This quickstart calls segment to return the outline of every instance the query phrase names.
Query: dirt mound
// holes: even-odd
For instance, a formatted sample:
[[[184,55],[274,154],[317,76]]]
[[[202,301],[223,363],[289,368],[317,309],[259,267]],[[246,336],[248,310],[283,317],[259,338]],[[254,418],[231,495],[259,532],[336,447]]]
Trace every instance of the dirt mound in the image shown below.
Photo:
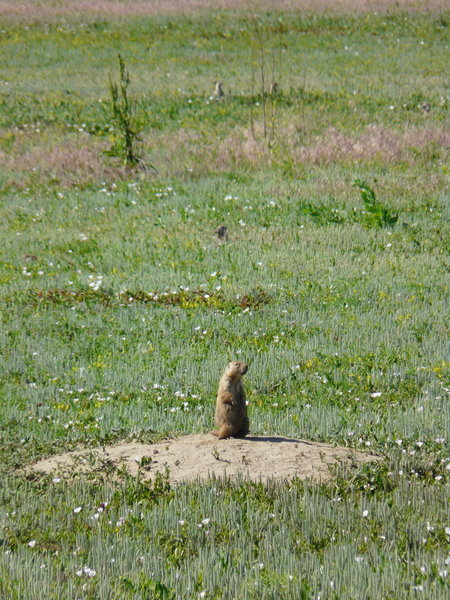
[[[168,468],[171,482],[176,483],[208,478],[212,476],[234,478],[239,477],[263,481],[271,478],[290,479],[296,477],[318,481],[325,481],[333,477],[329,467],[339,464],[344,464],[357,466],[366,462],[379,461],[380,457],[347,448],[283,437],[259,437],[251,436],[241,439],[219,440],[209,434],[197,434],[163,440],[154,444],[127,443],[99,448],[71,452],[42,460],[32,466],[32,471],[50,473],[64,477],[76,473],[80,474],[106,470],[112,467],[122,467],[134,475],[140,466],[144,478],[151,479],[158,471],[163,472]]]

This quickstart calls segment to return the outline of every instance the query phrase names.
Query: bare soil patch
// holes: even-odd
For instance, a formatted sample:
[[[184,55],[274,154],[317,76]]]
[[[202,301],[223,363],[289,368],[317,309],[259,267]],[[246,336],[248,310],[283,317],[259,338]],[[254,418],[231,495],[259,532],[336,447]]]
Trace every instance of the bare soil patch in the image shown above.
[[[159,472],[164,472],[168,469],[171,483],[175,484],[188,481],[203,480],[213,477],[226,477],[232,480],[238,478],[264,481],[275,478],[289,480],[295,477],[323,482],[332,478],[332,468],[342,464],[356,467],[368,462],[381,461],[380,457],[348,448],[303,440],[276,436],[270,437],[249,436],[242,439],[219,440],[210,434],[196,434],[167,439],[154,444],[127,443],[66,453],[39,461],[31,467],[32,471],[68,477],[103,471],[111,467],[124,468],[131,474],[136,474],[140,466],[144,479],[151,479]]]

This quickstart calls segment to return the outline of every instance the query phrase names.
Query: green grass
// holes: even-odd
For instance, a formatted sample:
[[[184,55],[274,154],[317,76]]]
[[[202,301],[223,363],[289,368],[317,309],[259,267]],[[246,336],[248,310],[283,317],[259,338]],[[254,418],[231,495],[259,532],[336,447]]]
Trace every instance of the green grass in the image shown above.
[[[270,149],[261,134],[261,97],[251,97],[252,22],[237,13],[98,21],[75,19],[60,23],[2,23],[0,89],[0,286],[0,373],[0,596],[3,600],[225,598],[374,599],[447,598],[448,576],[449,371],[448,352],[448,208],[445,123],[448,116],[447,59],[448,13],[393,13],[388,15],[266,14],[260,20],[269,66],[272,47],[281,91],[274,101],[275,136]],[[351,473],[338,471],[333,484],[216,482],[169,487],[164,476],[152,486],[120,473],[107,473],[68,483],[24,475],[23,468],[41,456],[130,438],[150,442],[169,434],[207,432],[212,426],[216,385],[225,364],[236,357],[251,364],[246,380],[252,433],[288,435],[379,452],[384,460]],[[120,160],[107,156],[114,134],[108,98],[108,76],[115,78],[119,50],[130,72],[135,121],[142,139],[139,151],[158,171],[124,170]],[[353,181],[364,182],[376,195],[371,211]],[[209,100],[216,79],[224,80],[225,102]],[[225,223],[230,241],[220,244],[213,231]],[[253,103],[257,140],[250,137],[250,107]]]

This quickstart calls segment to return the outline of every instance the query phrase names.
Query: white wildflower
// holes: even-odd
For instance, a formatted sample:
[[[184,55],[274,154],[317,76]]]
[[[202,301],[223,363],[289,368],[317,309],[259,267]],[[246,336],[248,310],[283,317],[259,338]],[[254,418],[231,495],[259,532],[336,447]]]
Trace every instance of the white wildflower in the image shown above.
[[[84,566],[83,568],[77,571],[76,570],[76,575],[80,577],[84,575],[85,575],[88,577],[93,577],[96,575],[96,571],[90,568],[91,567]]]

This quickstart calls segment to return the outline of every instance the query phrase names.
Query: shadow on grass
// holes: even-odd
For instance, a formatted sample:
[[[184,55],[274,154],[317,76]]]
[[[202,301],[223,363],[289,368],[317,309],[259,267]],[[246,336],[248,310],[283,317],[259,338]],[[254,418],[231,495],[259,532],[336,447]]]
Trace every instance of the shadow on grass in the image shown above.
[[[246,436],[243,440],[254,442],[263,442],[280,443],[285,442],[301,444],[308,445],[316,445],[312,442],[308,442],[304,440],[298,440],[300,439],[282,437],[274,436]]]

